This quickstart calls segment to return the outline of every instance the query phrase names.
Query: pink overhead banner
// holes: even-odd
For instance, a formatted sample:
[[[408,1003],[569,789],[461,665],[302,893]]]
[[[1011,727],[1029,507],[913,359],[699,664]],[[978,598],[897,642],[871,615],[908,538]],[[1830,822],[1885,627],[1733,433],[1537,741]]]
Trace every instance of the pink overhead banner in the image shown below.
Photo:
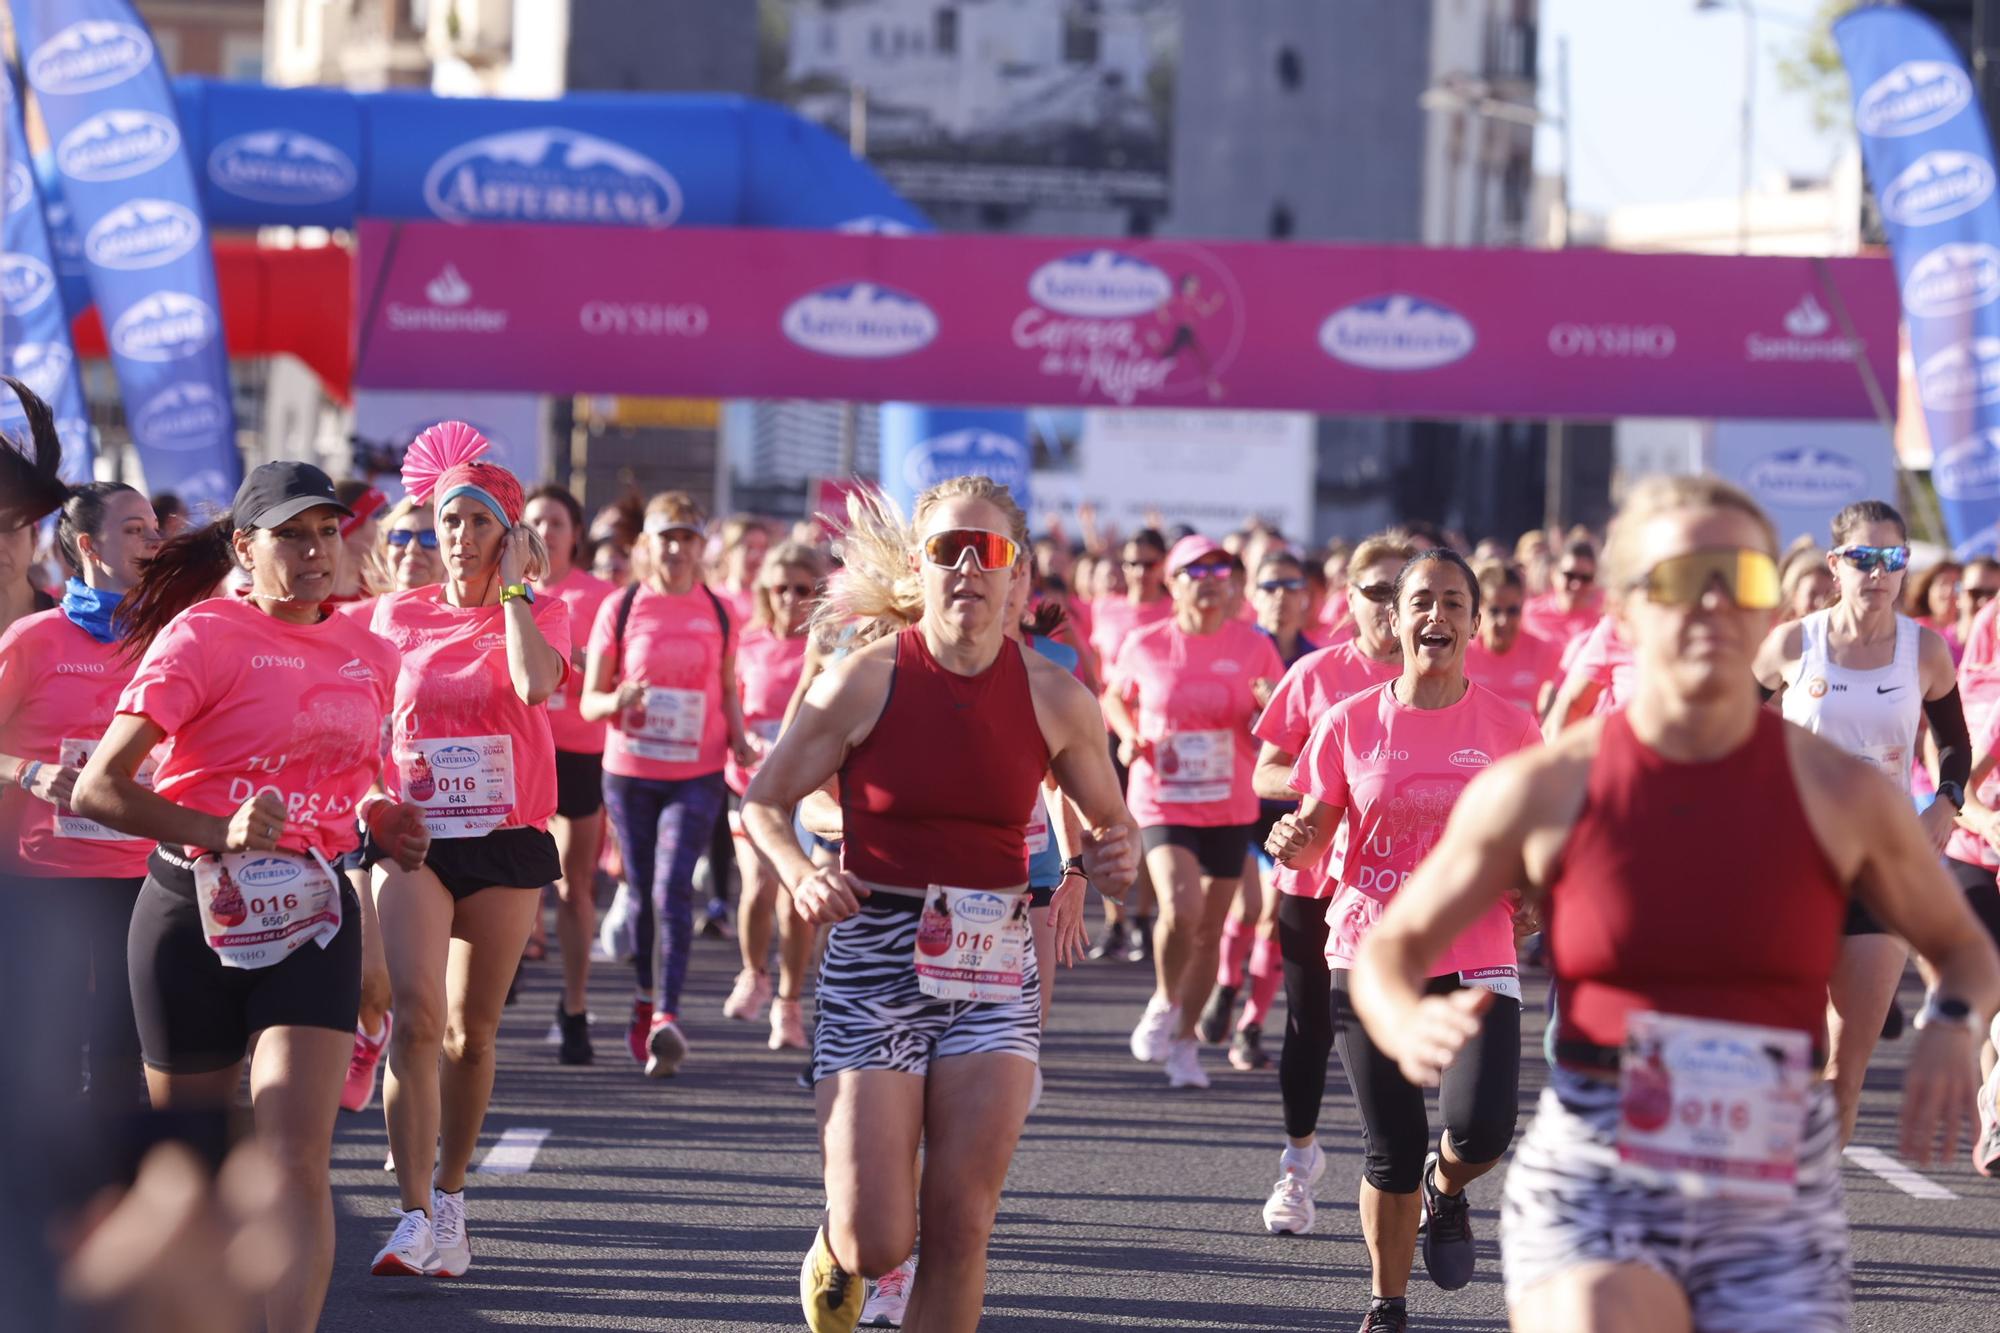
[[[818,231],[500,227],[361,222],[356,383],[364,387],[921,401],[939,403],[1265,408],[1359,415],[1875,418],[1862,364],[1893,403],[1898,304],[1888,261],[1248,243],[1135,242],[965,235],[854,235]]]

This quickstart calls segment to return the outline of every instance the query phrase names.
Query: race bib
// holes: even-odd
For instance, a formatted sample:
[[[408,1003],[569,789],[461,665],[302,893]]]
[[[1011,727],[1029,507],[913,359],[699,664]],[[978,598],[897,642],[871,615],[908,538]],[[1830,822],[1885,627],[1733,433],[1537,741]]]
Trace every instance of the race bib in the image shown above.
[[[1235,762],[1234,737],[1229,730],[1219,729],[1169,733],[1155,744],[1153,752],[1154,769],[1159,781],[1159,800],[1164,803],[1206,803],[1227,800],[1230,795]]]
[[[702,690],[647,687],[642,707],[628,710],[623,727],[628,748],[635,756],[663,762],[690,763],[698,761],[706,717],[706,696]]]
[[[1038,793],[1035,801],[1034,810],[1026,830],[1027,851],[1031,856],[1043,853],[1049,848],[1051,841],[1051,832],[1046,803]]]
[[[1814,1086],[1810,1038],[1797,1031],[1639,1011],[1629,1015],[1627,1041],[1620,1066],[1620,1117],[1616,1136],[1621,1172],[1652,1185],[1675,1188],[1686,1196],[1786,1203],[1795,1196],[1809,1090]]]
[[[950,1001],[1011,1002],[1021,997],[1027,951],[1032,946],[1028,915],[1028,895],[934,886],[927,891],[914,948],[914,963],[920,989],[926,995]]]
[[[1912,760],[1910,748],[1901,745],[1864,746],[1855,751],[1856,755],[1874,766],[1900,790],[1908,791],[1912,780]]]
[[[139,840],[76,814],[64,806],[58,805],[54,817],[54,832],[56,837],[121,842]],[[81,770],[92,756],[100,743],[100,739],[64,738],[59,741],[59,762],[61,766]],[[143,761],[136,775],[137,784],[152,789],[158,756],[154,752]]]
[[[1497,995],[1514,1000],[1517,1004],[1523,1002],[1518,967],[1502,966],[1461,971],[1458,976],[1462,985],[1490,990]]]
[[[342,927],[342,906],[337,877],[317,854],[304,855],[275,852],[204,853],[194,864],[196,894],[206,941],[225,967],[252,970],[273,966],[310,941],[325,949]]]
[[[433,838],[477,837],[501,826],[515,807],[514,771],[510,736],[476,737],[408,740],[409,749],[399,757],[404,797],[424,808],[427,830]]]

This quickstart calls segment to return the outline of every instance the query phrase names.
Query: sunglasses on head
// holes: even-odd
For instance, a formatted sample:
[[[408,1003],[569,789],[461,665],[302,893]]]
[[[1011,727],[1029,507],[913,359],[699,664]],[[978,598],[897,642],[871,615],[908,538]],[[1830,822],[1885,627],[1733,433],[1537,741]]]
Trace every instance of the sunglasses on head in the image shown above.
[[[1649,601],[1666,607],[1689,608],[1698,605],[1711,587],[1719,584],[1725,594],[1739,609],[1768,610],[1778,606],[1781,594],[1778,568],[1771,555],[1750,548],[1722,548],[1692,552],[1661,561],[1634,585],[1643,589]]]
[[[967,551],[972,552],[978,568],[987,573],[1011,568],[1020,558],[1020,547],[1007,535],[981,529],[963,528],[941,531],[923,539],[923,554],[929,563],[947,569],[958,569]]]
[[[1226,578],[1231,574],[1231,567],[1226,561],[1191,563],[1183,566],[1177,571],[1180,576],[1193,581]]]
[[[1261,581],[1256,585],[1261,592],[1279,592],[1302,591],[1308,586],[1303,578],[1282,578]]]
[[[1383,605],[1392,603],[1395,596],[1395,584],[1386,582],[1367,585],[1354,585],[1353,590],[1371,602]]]
[[[437,532],[433,529],[418,530],[394,529],[387,534],[387,540],[392,547],[399,549],[405,548],[414,540],[422,549],[434,551],[438,549],[439,543]]]
[[[1836,548],[1833,553],[1855,569],[1864,573],[1873,572],[1879,568],[1887,572],[1898,572],[1906,569],[1909,558],[1909,549],[1906,545],[1886,546],[1870,546],[1851,544]]]

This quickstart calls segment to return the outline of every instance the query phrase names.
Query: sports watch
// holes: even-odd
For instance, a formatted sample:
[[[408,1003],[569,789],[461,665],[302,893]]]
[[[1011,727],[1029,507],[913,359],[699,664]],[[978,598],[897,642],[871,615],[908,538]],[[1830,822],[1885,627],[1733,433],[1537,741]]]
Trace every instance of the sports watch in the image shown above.
[[[1925,1005],[1915,1020],[1915,1027],[1921,1030],[1935,1023],[1965,1028],[1977,1034],[1983,1030],[1969,1004],[1964,1000],[1931,992],[1927,997]]]
[[[1954,809],[1962,811],[1966,802],[1966,795],[1963,785],[1957,781],[1947,780],[1937,784],[1936,792],[1938,799],[1948,801]]]
[[[506,585],[501,590],[500,600],[502,604],[517,598],[524,599],[531,607],[535,602],[535,595],[532,587],[525,583]]]

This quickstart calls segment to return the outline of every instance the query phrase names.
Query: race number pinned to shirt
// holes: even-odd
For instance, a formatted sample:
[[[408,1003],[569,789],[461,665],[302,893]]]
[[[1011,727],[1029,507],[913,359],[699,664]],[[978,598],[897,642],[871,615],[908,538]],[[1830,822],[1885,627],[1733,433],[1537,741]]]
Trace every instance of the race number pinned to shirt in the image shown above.
[[[1038,794],[1034,805],[1034,809],[1026,828],[1026,849],[1031,856],[1047,851],[1051,841],[1051,831],[1049,817],[1045,800]]]
[[[194,863],[196,894],[206,941],[225,967],[255,970],[273,966],[310,941],[324,949],[340,931],[343,913],[337,877],[317,854],[303,855],[272,851],[207,853]]]
[[[1031,947],[1027,895],[931,885],[927,892],[913,951],[919,988],[927,995],[949,1001],[1010,1002],[1021,998],[1027,948]]]
[[[1909,748],[1898,744],[1859,747],[1854,753],[1875,767],[1900,789],[1905,790],[1910,786],[1912,760]]]
[[[407,740],[408,749],[399,757],[405,797],[423,808],[428,831],[433,838],[477,837],[501,826],[515,807],[515,782],[511,738],[503,735],[458,738]]]
[[[1469,988],[1487,989],[1500,996],[1514,1000],[1517,1004],[1523,1002],[1518,968],[1510,966],[1496,966],[1462,971],[1458,974],[1461,984]]]
[[[76,814],[67,807],[58,805],[54,817],[54,832],[57,837],[119,842],[140,840]],[[59,762],[61,766],[81,770],[92,756],[100,743],[98,738],[64,738],[59,741]],[[153,785],[158,756],[157,751],[143,760],[135,778],[139,785],[150,790]]]
[[[1640,1011],[1628,1017],[1628,1037],[1620,1068],[1621,1113],[1616,1137],[1621,1171],[1653,1185],[1671,1187],[1690,1197],[1786,1202],[1795,1197],[1809,1091],[1814,1084],[1809,1037],[1797,1031]]]
[[[1206,803],[1227,800],[1230,796],[1235,763],[1234,738],[1230,730],[1219,729],[1170,733],[1154,744],[1152,759],[1159,784],[1159,800],[1163,803]]]
[[[665,762],[690,763],[698,761],[706,715],[706,697],[703,691],[662,687],[647,687],[642,707],[628,710],[623,726],[628,748],[637,757]]]

